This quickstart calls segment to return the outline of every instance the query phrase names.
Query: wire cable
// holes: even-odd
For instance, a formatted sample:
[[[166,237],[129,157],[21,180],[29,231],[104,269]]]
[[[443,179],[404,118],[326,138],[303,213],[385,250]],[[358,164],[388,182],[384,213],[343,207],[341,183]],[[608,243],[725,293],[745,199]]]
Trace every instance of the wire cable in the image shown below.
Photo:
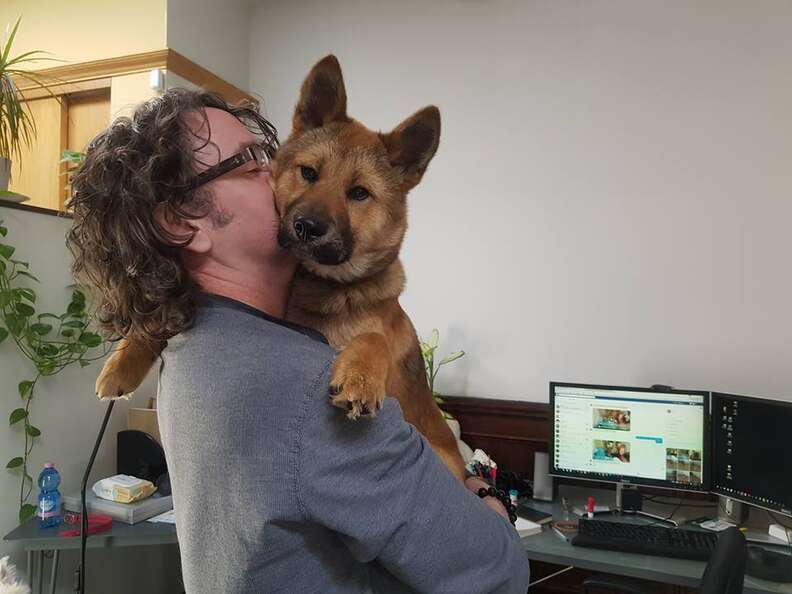
[[[85,590],[86,565],[85,560],[88,532],[88,515],[86,501],[86,492],[87,482],[112,411],[116,400],[110,400],[98,435],[82,480],[81,487],[81,527],[80,531],[81,545],[81,549],[80,564],[77,570],[77,579],[76,586],[80,594],[84,594]]]

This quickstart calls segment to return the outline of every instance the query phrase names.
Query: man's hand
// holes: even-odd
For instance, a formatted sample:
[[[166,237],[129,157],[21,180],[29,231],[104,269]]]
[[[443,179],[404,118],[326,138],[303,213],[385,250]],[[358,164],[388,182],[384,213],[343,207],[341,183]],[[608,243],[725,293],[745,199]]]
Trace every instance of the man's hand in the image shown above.
[[[502,504],[497,498],[490,496],[482,498],[482,499],[485,504],[507,520],[508,522],[509,520],[508,512]],[[491,486],[481,479],[476,477],[468,477],[465,481],[465,486],[471,491],[477,495],[480,488],[488,488]]]

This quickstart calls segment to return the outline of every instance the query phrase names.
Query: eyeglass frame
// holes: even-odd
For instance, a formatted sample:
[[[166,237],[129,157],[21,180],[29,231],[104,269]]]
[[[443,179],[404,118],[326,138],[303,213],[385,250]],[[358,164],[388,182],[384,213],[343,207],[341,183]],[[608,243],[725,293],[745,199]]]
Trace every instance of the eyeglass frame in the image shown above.
[[[261,141],[250,145],[233,155],[208,168],[195,176],[188,184],[188,189],[193,190],[213,180],[234,170],[251,161],[256,161],[261,169],[272,162],[277,146],[267,141]],[[260,150],[260,155],[255,154]]]

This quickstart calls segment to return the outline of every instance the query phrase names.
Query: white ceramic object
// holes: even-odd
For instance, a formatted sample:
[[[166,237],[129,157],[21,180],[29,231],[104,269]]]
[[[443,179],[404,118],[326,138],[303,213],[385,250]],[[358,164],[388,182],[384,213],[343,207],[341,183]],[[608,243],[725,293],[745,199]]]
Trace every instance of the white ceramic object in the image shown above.
[[[461,433],[461,428],[459,422],[455,419],[446,419],[446,420],[456,439],[458,448],[463,459],[466,464],[473,458],[473,451],[465,442],[460,439]]]

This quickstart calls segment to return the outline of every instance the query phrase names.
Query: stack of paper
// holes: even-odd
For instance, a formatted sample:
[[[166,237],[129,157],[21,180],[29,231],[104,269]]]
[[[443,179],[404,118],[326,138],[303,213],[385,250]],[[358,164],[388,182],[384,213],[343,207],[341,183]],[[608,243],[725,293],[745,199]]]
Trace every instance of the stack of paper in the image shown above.
[[[518,517],[516,521],[515,527],[521,537],[525,537],[540,533],[542,529],[541,525],[521,517]]]

